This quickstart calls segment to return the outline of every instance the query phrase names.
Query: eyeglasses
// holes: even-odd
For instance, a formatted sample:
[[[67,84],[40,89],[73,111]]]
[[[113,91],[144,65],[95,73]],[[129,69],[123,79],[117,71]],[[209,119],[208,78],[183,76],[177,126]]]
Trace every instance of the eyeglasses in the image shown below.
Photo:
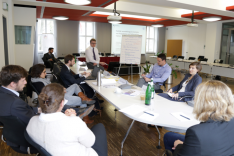
[[[97,44],[95,43],[90,43],[93,44]]]

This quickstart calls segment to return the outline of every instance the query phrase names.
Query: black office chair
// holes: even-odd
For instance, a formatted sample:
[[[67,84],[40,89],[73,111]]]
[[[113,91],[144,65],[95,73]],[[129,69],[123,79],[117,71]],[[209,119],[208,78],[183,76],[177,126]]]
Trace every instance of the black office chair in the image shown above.
[[[80,54],[78,53],[73,53],[72,55],[76,56],[80,56]]]
[[[35,87],[32,82],[28,83],[30,84],[31,88],[34,92],[36,92],[37,95],[41,94],[39,92]]]
[[[184,56],[178,56],[178,59],[184,59]]]
[[[216,60],[215,58],[214,63],[223,63],[223,60],[219,59],[218,62],[216,62],[217,58]]]
[[[162,85],[164,88],[164,90],[161,89],[155,90],[155,93],[162,93],[166,91],[166,81],[168,80],[164,81],[163,85]]]
[[[198,59],[198,61],[202,61],[200,60],[206,58],[203,56],[199,56]]]
[[[105,56],[110,56],[112,54],[110,53],[105,53]]]
[[[64,57],[59,57],[56,59],[61,60],[59,59],[64,59]]]
[[[207,62],[209,60],[206,58],[201,59],[199,60],[202,61]]]
[[[19,153],[28,154],[34,154],[38,153],[38,150],[33,147],[25,138],[24,135],[24,131],[26,130],[26,126],[28,126],[22,122],[18,117],[12,116],[0,116],[0,122],[3,123],[4,126],[2,134],[2,140],[8,144],[15,144],[15,146],[11,145],[10,147],[15,151]]]
[[[104,53],[101,53],[101,56],[104,56]]]
[[[26,130],[25,129],[24,135],[25,139],[35,148],[38,150],[41,156],[53,156],[48,152],[42,147],[33,141],[29,135],[28,134]]]
[[[177,55],[174,55],[173,58],[176,59],[177,57]]]
[[[193,57],[189,57],[188,60],[195,60],[197,58]]]

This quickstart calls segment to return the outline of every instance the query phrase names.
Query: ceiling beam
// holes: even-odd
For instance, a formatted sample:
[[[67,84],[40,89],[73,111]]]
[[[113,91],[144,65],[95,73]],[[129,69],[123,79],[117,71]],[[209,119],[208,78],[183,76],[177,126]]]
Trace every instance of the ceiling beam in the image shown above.
[[[118,2],[117,4],[117,9],[120,14],[127,14],[143,16],[148,16],[157,18],[161,18],[174,20],[185,21],[190,22],[191,20],[187,18],[182,18],[177,15],[179,14],[175,14],[176,12],[176,10],[172,8],[166,8],[153,6],[147,5],[143,6],[135,3],[133,7],[132,4],[129,6],[123,6],[125,7],[121,9],[118,5]],[[68,9],[80,10],[95,11],[106,12],[113,13],[113,8],[109,9],[100,7],[82,6],[78,5],[74,5],[58,3],[46,2],[39,1],[23,0],[13,0],[14,5],[15,4],[30,5],[45,7],[59,8]],[[200,20],[195,20],[199,23],[207,23],[206,21]],[[132,9],[135,7],[140,7],[140,9]],[[152,10],[150,11],[145,11],[147,10]],[[172,13],[167,13],[169,12],[174,12]]]
[[[234,12],[230,11],[226,11],[226,8],[224,4],[225,0],[144,0],[142,3],[142,0],[120,0],[122,1],[138,3],[150,5],[166,7],[179,8],[183,9],[194,10],[211,14],[214,14],[223,16],[234,17]]]

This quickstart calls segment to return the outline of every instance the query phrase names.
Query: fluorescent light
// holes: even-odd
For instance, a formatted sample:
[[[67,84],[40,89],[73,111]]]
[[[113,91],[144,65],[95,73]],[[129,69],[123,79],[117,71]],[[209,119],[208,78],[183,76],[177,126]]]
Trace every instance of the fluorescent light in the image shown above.
[[[159,18],[154,17],[142,16],[136,15],[124,14],[121,13],[121,17],[129,17],[133,18],[148,19],[153,19],[151,20],[161,19]],[[111,12],[101,12],[98,11],[93,13],[94,14],[109,15],[113,15],[113,13]]]
[[[222,18],[217,16],[213,16],[211,17],[204,17],[203,20],[206,21],[212,21],[210,22],[214,21],[217,21],[222,19]]]
[[[165,25],[159,24],[155,24],[150,26],[157,27],[163,27]]]
[[[69,3],[75,5],[87,5],[91,3],[91,0],[64,0],[65,3]]]
[[[119,21],[115,21],[111,20],[113,21],[107,21],[110,23],[115,24],[119,24],[123,22]]]
[[[70,19],[68,17],[64,16],[53,16],[53,19],[60,20],[65,20]]]

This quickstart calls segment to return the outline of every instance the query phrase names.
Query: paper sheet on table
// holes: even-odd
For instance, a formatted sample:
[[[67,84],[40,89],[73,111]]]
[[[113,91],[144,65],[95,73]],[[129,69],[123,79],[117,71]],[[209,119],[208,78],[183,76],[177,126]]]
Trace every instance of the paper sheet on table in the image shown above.
[[[109,72],[105,71],[104,70],[103,75],[107,76],[111,76],[111,74]]]
[[[140,91],[138,90],[130,90],[124,93],[126,95],[132,96],[136,96],[140,95]]]
[[[171,113],[176,118],[179,120],[184,122],[184,121],[192,121],[192,119],[183,113],[181,112],[174,112],[174,113]],[[189,118],[189,119],[186,119],[186,118]],[[182,115],[181,117],[180,115]],[[183,118],[182,116],[184,116]],[[184,117],[186,117],[185,119]],[[190,119],[190,120],[189,120]]]
[[[130,106],[120,110],[120,112],[121,112],[131,115],[135,115],[142,112],[146,110],[147,108],[142,107],[137,105],[132,105]]]
[[[108,88],[117,88],[117,86],[113,84],[114,85],[103,85],[103,87]]]
[[[142,120],[152,121],[160,115],[156,113],[153,113],[154,116],[144,113],[138,118],[144,119]]]

